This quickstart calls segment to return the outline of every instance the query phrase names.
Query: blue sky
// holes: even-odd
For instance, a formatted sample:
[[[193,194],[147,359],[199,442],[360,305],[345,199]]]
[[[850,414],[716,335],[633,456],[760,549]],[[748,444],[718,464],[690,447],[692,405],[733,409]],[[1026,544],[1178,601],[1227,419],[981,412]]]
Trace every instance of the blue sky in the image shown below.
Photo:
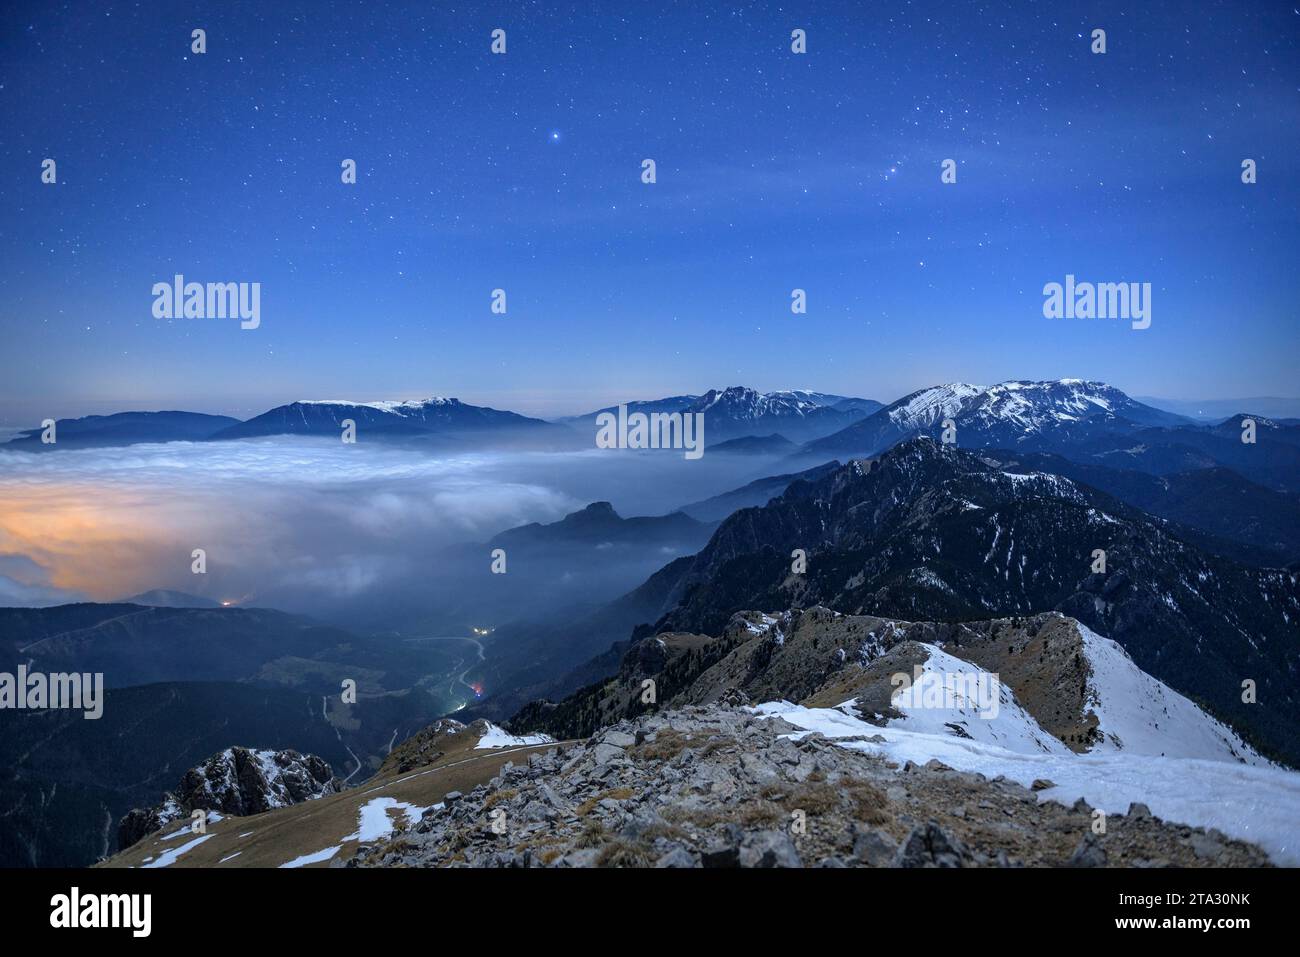
[[[248,416],[293,398],[408,398],[435,393],[546,416],[587,410],[614,401],[743,384],[763,389],[809,388],[888,400],[933,382],[1072,377],[1106,380],[1134,394],[1187,398],[1294,395],[1300,324],[1295,266],[1300,237],[1300,14],[1288,3],[1006,4],[697,4],[498,4],[9,3],[0,21],[0,422],[26,426],[41,418],[134,408],[183,408]],[[243,332],[235,321],[153,319],[150,287],[178,273],[191,280],[261,282],[262,326]],[[1065,277],[1153,284],[1153,325],[1042,318],[1042,286]],[[790,314],[790,290],[807,289],[808,314]],[[40,183],[43,158],[57,159],[59,184]],[[1089,52],[1092,28],[1107,29],[1107,54]],[[1240,161],[1257,160],[1259,183],[1240,183]],[[495,27],[507,29],[507,55],[488,52]],[[940,183],[940,161],[958,160],[957,184]],[[357,185],[339,182],[344,157],[358,161]],[[507,290],[508,315],[490,313],[490,292]],[[793,28],[807,29],[808,54],[790,53]],[[190,53],[192,28],[207,30],[208,53]],[[641,159],[656,159],[658,183],[640,183]]]

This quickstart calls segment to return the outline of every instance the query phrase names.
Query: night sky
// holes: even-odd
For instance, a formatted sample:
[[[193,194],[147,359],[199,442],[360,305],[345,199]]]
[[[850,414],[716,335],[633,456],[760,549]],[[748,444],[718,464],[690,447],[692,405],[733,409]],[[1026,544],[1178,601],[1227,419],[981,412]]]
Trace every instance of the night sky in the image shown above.
[[[935,382],[1070,377],[1104,379],[1134,394],[1184,398],[1293,395],[1300,333],[1300,15],[1292,3],[1154,3],[840,3],[346,3],[342,2],[5,3],[0,32],[0,424],[34,427],[41,418],[152,407],[251,415],[294,398],[408,398],[439,394],[544,416],[584,411],[609,402],[725,387],[810,388],[887,400]],[[1065,278],[1153,283],[1153,326],[1134,332],[1127,322],[1043,319],[1042,286]],[[235,320],[155,320],[150,287],[178,272],[193,280],[262,283],[262,327],[244,332]],[[807,289],[808,314],[791,315],[790,291]],[[507,290],[508,315],[490,313],[491,290]],[[357,185],[340,183],[342,159],[358,161]],[[1242,159],[1258,161],[1258,184],[1241,184]],[[41,184],[43,158],[57,160],[58,185]],[[490,53],[492,29],[507,30],[507,55]],[[1090,53],[1092,28],[1106,29],[1108,53]],[[958,160],[957,184],[939,182],[944,158]],[[807,55],[790,52],[792,29],[807,30]],[[207,54],[190,53],[193,28],[207,30]],[[640,182],[642,159],[656,160],[658,183]]]

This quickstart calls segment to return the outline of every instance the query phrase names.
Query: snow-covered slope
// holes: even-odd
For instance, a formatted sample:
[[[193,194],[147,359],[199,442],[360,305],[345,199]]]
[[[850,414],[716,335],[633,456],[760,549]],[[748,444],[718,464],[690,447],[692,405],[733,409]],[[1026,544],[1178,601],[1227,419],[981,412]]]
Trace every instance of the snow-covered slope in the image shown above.
[[[303,405],[364,407],[407,417],[419,418],[432,409],[461,405],[458,399],[434,396],[423,399],[411,400],[387,400],[368,402],[358,402],[340,399],[318,400],[300,400],[292,404]]]
[[[994,675],[933,645],[920,644],[929,654],[919,679],[892,694],[891,704],[905,716],[891,721],[888,726],[916,733],[963,737],[1022,753],[1067,754],[1069,749],[1040,727],[1037,721],[1021,707],[1011,689]]]
[[[883,411],[888,420],[898,428],[907,431],[924,429],[941,423],[943,419],[957,415],[968,400],[985,392],[986,387],[964,383],[951,383],[918,391],[886,407]]]
[[[1162,417],[1150,415],[1148,408],[1134,401],[1121,391],[1101,382],[1068,379],[1056,381],[1038,382],[1012,381],[992,386],[965,403],[961,411],[964,418],[989,422],[1010,422],[1027,432],[1041,431],[1054,425],[1076,422],[1102,415],[1119,415],[1144,423]]]
[[[882,728],[849,715],[842,709],[810,708],[782,701],[762,704],[753,710],[760,714],[779,717],[800,729],[792,738],[816,731],[850,749],[879,754],[900,765],[937,760],[954,769],[994,777],[1001,775],[1029,787],[1036,781],[1051,784],[1039,791],[1039,799],[1071,804],[1080,798],[1107,814],[1122,814],[1135,802],[1145,803],[1158,818],[1221,831],[1229,836],[1257,843],[1281,866],[1300,866],[1300,827],[1296,824],[1300,803],[1300,773],[1221,760],[1161,757],[1116,751],[1083,754],[1016,751],[994,744],[943,734],[909,731],[895,723]]]
[[[1087,673],[1084,711],[1097,719],[1099,733],[1087,747],[1088,751],[1246,763],[1259,766],[1273,766],[1229,728],[1184,696],[1140,669],[1121,646],[1072,619],[1061,618],[1076,630]],[[1008,684],[974,664],[933,645],[921,643],[928,655],[920,679],[892,693],[891,705],[905,716],[888,721],[890,727],[912,732],[965,737],[1022,753],[1072,753],[1020,705]]]
[[[1088,681],[1088,711],[1097,717],[1102,737],[1090,749],[1095,752],[1127,752],[1132,754],[1225,761],[1239,761],[1264,767],[1271,765],[1228,727],[1211,716],[1190,700],[1141,670],[1118,644],[1078,624],[1091,674]]]
[[[1259,843],[1281,864],[1300,865],[1300,773],[1280,768],[1261,757],[1231,730],[1188,699],[1139,669],[1119,645],[1075,622],[1088,672],[1085,710],[1098,718],[1100,735],[1085,753],[1074,753],[1054,738],[1019,704],[1009,688],[978,667],[930,644],[920,680],[892,695],[890,704],[904,715],[877,725],[860,719],[854,700],[833,709],[806,707],[779,700],[757,706],[757,713],[778,716],[807,732],[818,732],[853,749],[879,752],[894,761],[922,764],[934,759],[956,769],[1005,776],[1028,786],[1036,780],[1050,783],[1039,796],[1069,804],[1081,797],[1107,813],[1123,813],[1132,802],[1146,803],[1158,817],[1195,826],[1214,827],[1231,836]],[[987,694],[943,695],[954,687],[997,689],[997,706]]]

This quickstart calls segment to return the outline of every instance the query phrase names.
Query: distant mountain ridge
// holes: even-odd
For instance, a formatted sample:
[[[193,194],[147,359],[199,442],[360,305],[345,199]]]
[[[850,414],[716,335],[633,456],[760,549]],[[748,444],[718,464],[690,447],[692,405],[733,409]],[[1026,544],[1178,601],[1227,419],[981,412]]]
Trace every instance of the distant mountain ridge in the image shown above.
[[[672,557],[693,554],[707,542],[717,522],[700,521],[679,511],[660,516],[621,517],[608,502],[594,502],[551,523],[530,523],[502,531],[485,542],[451,546],[441,551],[430,569],[429,579],[434,600],[421,595],[418,614],[421,619],[433,618],[452,630],[488,626],[496,632],[484,641],[488,660],[474,675],[492,674],[487,686],[498,690],[515,676],[480,669],[532,668],[545,653],[530,654],[526,640],[512,636],[513,626],[527,624],[530,632],[556,615],[570,623],[572,607],[602,605],[636,586]],[[507,574],[494,574],[491,555],[500,548]],[[585,636],[575,635],[560,646],[580,644]]]
[[[388,438],[470,437],[487,434],[532,437],[546,436],[571,445],[577,437],[558,425],[516,413],[463,403],[457,398],[432,397],[418,400],[359,402],[348,400],[300,400],[275,407],[245,421],[230,417],[187,412],[129,412],[56,421],[56,443],[41,443],[42,428],[26,430],[0,448],[15,448],[27,451],[52,451],[62,448],[100,447],[175,441],[216,441],[277,435],[314,435],[334,437],[341,435],[344,420],[353,420],[360,436],[375,435]]]
[[[432,397],[427,399],[406,401],[353,402],[344,400],[316,400],[298,401],[274,408],[253,418],[224,429],[212,437],[217,440],[281,434],[327,435],[334,436],[341,434],[344,420],[352,419],[360,433],[377,433],[385,435],[417,435],[436,432],[488,431],[506,428],[521,429],[548,429],[548,423],[514,413],[466,404],[455,398]]]
[[[1275,419],[1300,419],[1300,398],[1292,398],[1269,396],[1232,399],[1176,400],[1143,396],[1133,396],[1136,400],[1152,406],[1202,421],[1217,422],[1234,415],[1243,413],[1264,416]]]
[[[840,462],[832,461],[797,472],[780,474],[757,479],[745,485],[698,502],[685,505],[679,510],[702,521],[720,521],[742,508],[762,506],[785,491],[794,481],[818,478],[841,466]]]
[[[153,589],[133,596],[121,599],[119,603],[166,608],[215,608],[222,607],[221,602],[208,598],[168,589]]]
[[[766,436],[747,435],[711,445],[710,451],[716,454],[751,455],[778,455],[792,452],[796,447],[794,442],[777,433]]]
[[[593,502],[553,523],[531,523],[501,532],[490,540],[489,547],[524,546],[536,544],[574,543],[595,546],[618,541],[631,541],[643,544],[656,544],[680,539],[689,541],[707,534],[709,526],[679,511],[667,515],[624,518],[617,513],[609,502]]]
[[[855,399],[803,391],[761,393],[749,388],[737,386],[719,390],[711,390],[682,410],[687,414],[704,413],[706,442],[745,436],[778,434],[794,441],[805,441],[830,434],[870,414],[881,406],[873,400]]]
[[[1169,426],[1189,424],[1191,420],[1138,402],[1108,384],[1075,379],[1050,381],[1010,381],[991,386],[952,383],[916,391],[838,432],[806,444],[804,452],[822,456],[871,456],[909,438],[924,434],[938,439],[949,419],[955,428],[956,444],[965,447],[1021,448],[1027,443],[1072,440],[1083,434],[1114,428],[1127,431],[1143,426]]]
[[[874,400],[803,390],[787,390],[762,393],[749,387],[735,386],[722,389],[711,389],[702,395],[684,395],[644,401],[630,401],[623,404],[629,413],[704,413],[706,446],[733,439],[779,435],[791,441],[800,442],[829,434],[881,408],[882,404]],[[576,428],[595,428],[596,417],[603,413],[617,413],[618,406],[611,406],[587,414],[558,420]]]
[[[42,443],[43,428],[26,430],[0,448],[19,448],[25,451],[50,451],[62,448],[81,448],[126,445],[146,442],[203,441],[225,429],[239,424],[239,420],[231,417],[181,411],[130,412],[55,420],[55,443]]]
[[[1300,560],[1300,494],[1281,491],[1253,482],[1227,467],[1214,465],[1186,471],[1158,474],[1136,470],[1076,461],[1057,454],[1041,452],[1009,453],[993,450],[984,458],[997,461],[1008,471],[1053,473],[1098,489],[1155,516],[1180,524],[1178,534],[1207,551],[1219,553],[1244,563],[1265,566],[1284,566]]]
[[[1019,453],[1051,453],[1084,464],[1163,475],[1219,467],[1230,468],[1251,481],[1281,492],[1300,492],[1300,425],[1241,412],[1215,424],[1200,422],[1144,404],[1106,383],[1069,379],[1050,381],[1011,381],[988,387],[957,382],[920,390],[835,433],[806,443],[789,460],[790,470],[832,457],[842,460],[872,457],[903,441],[921,436],[950,441],[960,448],[1004,450]],[[1247,418],[1253,423],[1254,441],[1243,441]]]
[[[693,393],[650,400],[633,400],[622,403],[629,413],[638,412],[648,414],[654,412],[662,412],[667,413],[682,412],[701,397]],[[594,427],[596,417],[604,413],[617,413],[618,405],[606,407],[587,413],[559,418],[555,421],[567,424],[580,423],[584,426],[590,425]]]

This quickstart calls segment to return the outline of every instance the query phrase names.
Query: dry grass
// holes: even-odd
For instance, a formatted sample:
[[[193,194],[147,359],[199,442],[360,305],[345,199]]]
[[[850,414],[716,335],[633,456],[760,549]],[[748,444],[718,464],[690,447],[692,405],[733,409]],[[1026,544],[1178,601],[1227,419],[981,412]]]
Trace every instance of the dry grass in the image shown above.
[[[891,819],[885,808],[888,800],[879,789],[864,781],[843,781],[835,785],[811,777],[803,783],[780,782],[768,785],[761,790],[760,795],[766,801],[778,802],[790,811],[801,810],[811,816],[817,816],[845,808],[854,819],[869,824],[882,824]]]
[[[484,809],[490,809],[498,803],[509,800],[515,797],[518,793],[517,789],[502,789],[492,793],[484,800],[483,805]]]
[[[873,825],[883,824],[893,819],[886,809],[888,802],[886,796],[875,786],[864,781],[855,781],[846,785],[844,789],[852,804],[855,818],[859,821]]]
[[[769,802],[747,802],[740,807],[736,820],[744,827],[757,828],[771,828],[787,824],[790,816],[779,807]]]
[[[684,734],[671,728],[666,728],[657,732],[654,740],[644,742],[633,749],[637,757],[647,760],[668,761],[676,757],[683,751],[689,748],[707,748],[720,738],[714,732],[702,732],[691,734]]]
[[[403,836],[399,836],[384,842],[378,847],[378,854],[381,856],[393,853],[401,853],[408,850],[413,850],[417,845],[407,837]]]
[[[605,843],[609,833],[602,823],[593,820],[587,822],[575,841],[575,845],[580,848],[591,848],[600,846]]]
[[[788,814],[777,805],[765,800],[750,800],[732,806],[711,808],[706,810],[696,809],[667,808],[663,816],[673,824],[689,824],[700,830],[708,830],[721,825],[734,823],[748,828],[767,828],[783,826],[788,820]],[[681,828],[674,828],[675,833],[681,834]]]
[[[646,842],[652,844],[661,837],[671,840],[678,841],[685,840],[688,836],[685,830],[673,824],[665,822],[661,824],[654,824],[646,828],[641,835],[641,839]]]
[[[585,800],[574,811],[580,817],[584,817],[596,808],[601,800],[608,799],[622,801],[631,798],[635,792],[632,788],[624,787],[604,791]]]
[[[619,838],[604,845],[595,861],[597,867],[637,868],[648,867],[652,862],[649,848],[641,844]]]

